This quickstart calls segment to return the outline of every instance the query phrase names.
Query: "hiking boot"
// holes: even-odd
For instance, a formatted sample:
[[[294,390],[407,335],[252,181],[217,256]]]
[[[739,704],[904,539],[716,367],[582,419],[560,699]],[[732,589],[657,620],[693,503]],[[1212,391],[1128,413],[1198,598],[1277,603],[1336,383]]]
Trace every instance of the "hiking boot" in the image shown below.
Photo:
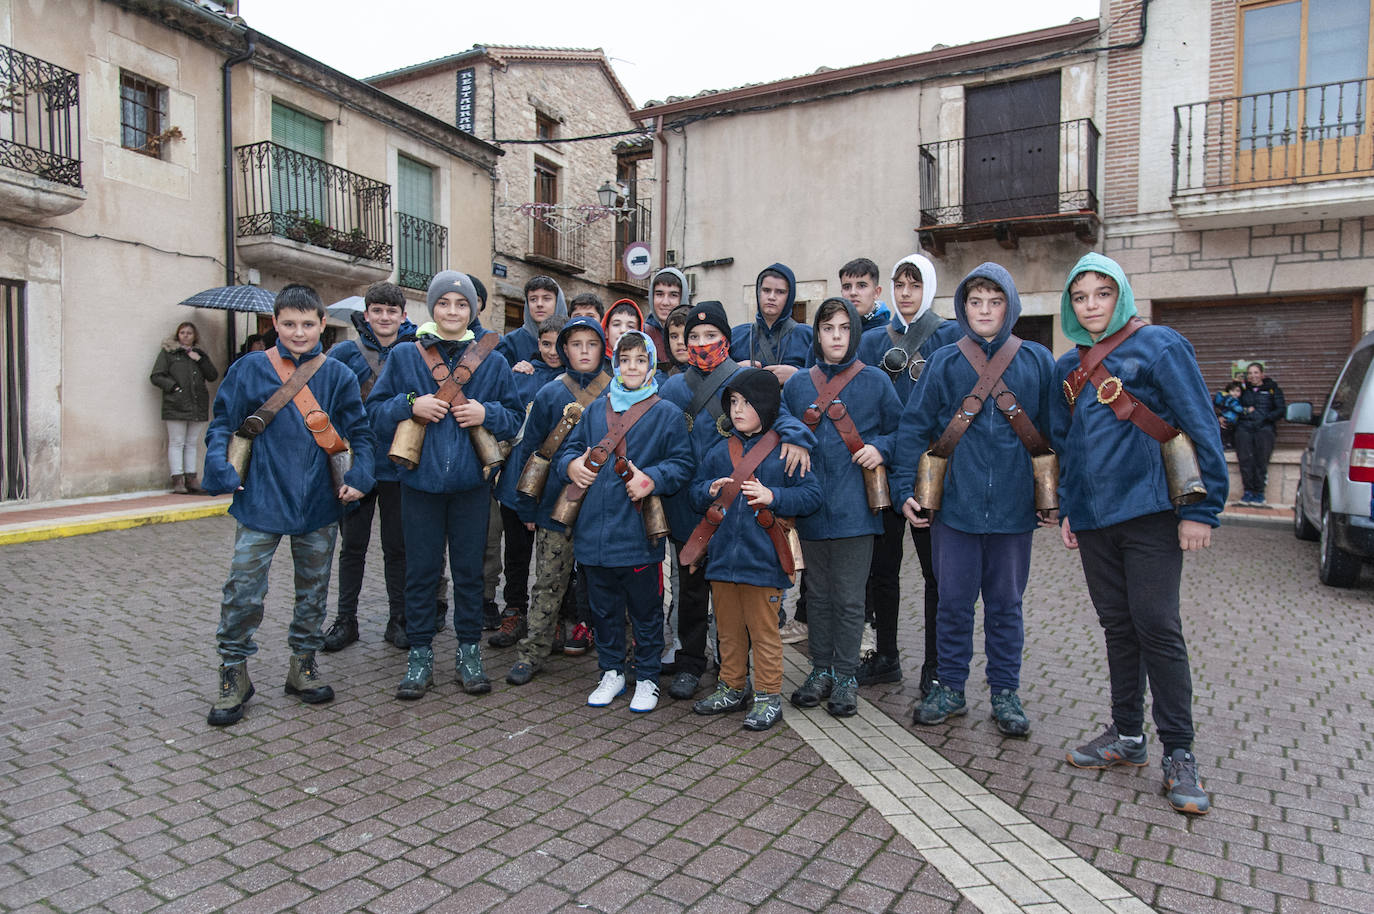
[[[722,681],[718,681],[715,690],[708,696],[696,702],[693,706],[693,711],[700,715],[711,715],[728,713],[742,709],[748,703],[749,695],[747,688],[739,689],[732,688]]]
[[[246,671],[246,662],[221,664],[219,671],[219,682],[218,695],[207,718],[207,723],[212,726],[226,726],[238,722],[243,716],[244,706],[253,695],[255,691]]]
[[[298,696],[302,702],[309,704],[325,703],[333,700],[335,696],[332,687],[323,683],[317,667],[314,652],[294,653],[290,659],[289,670],[285,685],[285,694]]]
[[[384,640],[398,648],[408,650],[410,646],[406,632],[404,622],[393,619],[389,619],[384,632]]]
[[[829,697],[835,685],[835,677],[830,669],[813,668],[801,687],[795,690],[790,699],[791,703],[798,708],[813,708],[819,706],[820,702]]]
[[[1115,724],[1107,726],[1104,732],[1090,742],[1068,752],[1066,758],[1071,765],[1085,769],[1104,769],[1119,765],[1145,766],[1148,760],[1148,750],[1143,738],[1137,741],[1122,739]]]
[[[743,728],[754,731],[761,731],[769,729],[783,716],[782,697],[780,693],[755,693],[751,709],[742,724]]]
[[[533,677],[535,670],[531,664],[522,660],[516,662],[509,671],[506,677],[506,681],[511,685],[520,686],[529,683]]]
[[[1162,760],[1163,781],[1162,789],[1173,809],[1183,814],[1204,815],[1210,811],[1210,801],[1197,771],[1197,761],[1192,753],[1184,749],[1176,749]]]
[[[484,671],[479,643],[460,644],[455,659],[456,671],[461,680],[463,689],[467,694],[484,694],[491,691],[491,683]]]
[[[868,685],[900,682],[903,676],[900,660],[897,655],[882,654],[875,650],[865,654],[860,663],[856,676],[859,685]]]
[[[512,646],[526,635],[527,628],[524,610],[508,608],[502,616],[498,631],[487,640],[489,645],[498,648],[506,648]]]
[[[325,652],[336,652],[353,643],[359,639],[359,634],[356,614],[341,614],[337,615],[336,619],[324,636],[324,644],[323,648]]]
[[[499,629],[501,622],[501,614],[495,601],[484,601],[483,606],[483,630],[492,631]]]
[[[413,700],[422,697],[433,683],[433,665],[434,655],[431,647],[415,647],[409,649],[407,672],[397,689],[396,698],[404,700]]]
[[[579,656],[586,653],[592,642],[592,635],[588,626],[583,623],[579,622],[573,628],[563,648],[563,654],[570,656]]]
[[[808,640],[809,634],[807,623],[792,619],[781,626],[779,632],[783,644],[797,643]]]
[[[1026,737],[1030,732],[1031,724],[1021,705],[1018,694],[1015,690],[1007,689],[992,693],[991,700],[992,709],[991,715],[999,731],[1005,736]]]
[[[964,693],[953,690],[936,681],[931,690],[916,707],[913,716],[913,724],[934,725],[942,723],[952,717],[965,715],[967,711]]]
[[[858,683],[854,675],[841,678],[837,678],[826,705],[826,711],[835,717],[843,717],[852,716],[857,713]]]
[[[657,683],[647,680],[638,680],[635,691],[630,703],[630,711],[637,713],[647,713],[653,711],[658,703],[660,691]]]
[[[668,689],[669,696],[678,700],[689,700],[693,698],[695,692],[699,687],[701,675],[687,671],[680,671],[674,677]]]
[[[587,704],[591,707],[605,707],[611,704],[613,699],[624,693],[626,683],[624,674],[616,671],[604,671],[598,685],[588,697]]]

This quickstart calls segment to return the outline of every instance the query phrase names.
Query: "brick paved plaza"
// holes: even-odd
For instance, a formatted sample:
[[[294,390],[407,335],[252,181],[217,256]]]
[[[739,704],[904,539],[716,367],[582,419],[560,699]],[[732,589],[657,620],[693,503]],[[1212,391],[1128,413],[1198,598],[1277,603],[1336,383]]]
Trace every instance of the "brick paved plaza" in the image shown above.
[[[1374,911],[1374,579],[1346,592],[1316,583],[1315,550],[1280,526],[1229,526],[1186,568],[1185,613],[1197,688],[1198,756],[1216,808],[1203,820],[1174,815],[1158,794],[1158,744],[1147,768],[1079,773],[1063,763],[1064,748],[1096,733],[1107,717],[1105,658],[1076,559],[1049,533],[1036,534],[1022,694],[1036,727],[1027,741],[998,737],[975,668],[968,717],[939,729],[909,726],[919,655],[919,585],[905,599],[903,642],[907,683],[865,689],[860,715],[840,725],[822,712],[787,711],[788,724],[762,736],[739,731],[739,718],[701,719],[670,699],[650,716],[584,707],[595,678],[595,657],[558,658],[530,685],[514,689],[501,680],[514,652],[486,649],[493,694],[465,697],[454,683],[452,627],[437,639],[437,688],[418,703],[393,700],[405,655],[381,642],[380,580],[364,589],[365,640],[320,662],[339,696],[332,705],[305,707],[282,695],[290,560],[281,550],[251,673],[258,691],[240,725],[215,731],[203,722],[215,683],[213,637],[234,522],[217,517],[0,548],[0,909],[19,911],[577,911],[1265,911]],[[805,658],[788,651],[789,678],[796,678]],[[911,554],[905,580],[921,580]]]

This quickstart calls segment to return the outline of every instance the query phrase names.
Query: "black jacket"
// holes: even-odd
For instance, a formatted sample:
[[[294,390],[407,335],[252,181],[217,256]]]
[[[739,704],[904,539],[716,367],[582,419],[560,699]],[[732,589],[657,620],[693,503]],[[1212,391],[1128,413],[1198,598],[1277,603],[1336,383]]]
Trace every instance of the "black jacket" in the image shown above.
[[[1241,405],[1245,410],[1237,422],[1237,427],[1255,430],[1263,428],[1274,428],[1278,420],[1284,417],[1286,405],[1284,395],[1280,387],[1270,377],[1265,377],[1258,388],[1251,387],[1247,384],[1240,397]],[[1252,412],[1248,407],[1254,407]]]

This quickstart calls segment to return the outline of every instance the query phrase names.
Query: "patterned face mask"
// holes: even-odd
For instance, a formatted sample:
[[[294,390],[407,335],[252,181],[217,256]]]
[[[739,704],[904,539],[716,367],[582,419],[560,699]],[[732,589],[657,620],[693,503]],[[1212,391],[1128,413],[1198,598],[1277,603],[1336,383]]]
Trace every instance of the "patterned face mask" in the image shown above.
[[[688,345],[688,363],[703,372],[709,373],[724,362],[728,358],[730,345],[729,340],[723,338],[715,342],[704,345]]]

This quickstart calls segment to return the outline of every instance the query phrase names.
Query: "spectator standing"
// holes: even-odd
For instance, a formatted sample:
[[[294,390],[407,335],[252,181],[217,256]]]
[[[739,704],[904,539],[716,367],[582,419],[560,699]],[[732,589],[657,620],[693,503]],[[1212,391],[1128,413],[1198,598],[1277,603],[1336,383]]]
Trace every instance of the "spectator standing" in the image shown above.
[[[169,469],[175,494],[202,494],[196,478],[200,465],[198,445],[209,419],[209,394],[207,382],[215,381],[219,376],[216,367],[199,344],[198,331],[194,323],[187,321],[179,324],[173,337],[164,340],[149,380],[162,391],[161,417],[167,428]]]
[[[1263,362],[1251,362],[1246,368],[1245,385],[1240,397],[1242,412],[1235,426],[1234,441],[1243,487],[1242,503],[1264,505],[1266,501],[1267,470],[1275,443],[1277,421],[1285,414],[1285,401],[1283,391],[1276,382],[1265,375]]]

